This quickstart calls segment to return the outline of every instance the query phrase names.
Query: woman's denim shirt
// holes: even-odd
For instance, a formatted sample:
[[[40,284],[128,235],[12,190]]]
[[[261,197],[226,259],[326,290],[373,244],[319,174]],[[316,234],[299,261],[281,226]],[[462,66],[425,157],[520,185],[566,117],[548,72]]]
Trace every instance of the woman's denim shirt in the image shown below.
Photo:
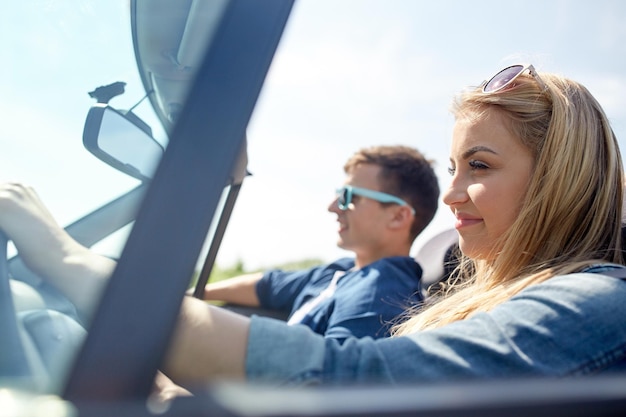
[[[314,333],[304,326],[288,326],[282,322],[253,316],[247,349],[246,370],[249,381],[285,384],[402,383],[450,380],[454,379],[538,376],[563,377],[626,370],[626,281],[601,274],[612,266],[596,266],[584,272],[554,277],[542,283],[530,286],[490,311],[475,314],[471,318],[431,330],[421,331],[406,336],[374,340],[370,338],[346,340],[342,345]]]

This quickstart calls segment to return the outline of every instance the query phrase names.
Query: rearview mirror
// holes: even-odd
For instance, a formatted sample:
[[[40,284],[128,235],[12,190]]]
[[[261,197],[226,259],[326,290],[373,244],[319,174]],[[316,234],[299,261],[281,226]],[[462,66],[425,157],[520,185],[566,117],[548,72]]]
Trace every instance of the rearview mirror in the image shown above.
[[[142,181],[147,180],[151,178],[164,152],[163,148],[152,136],[150,127],[132,113],[124,114],[105,104],[97,104],[89,110],[83,133],[83,143],[86,149],[98,158],[112,167]]]

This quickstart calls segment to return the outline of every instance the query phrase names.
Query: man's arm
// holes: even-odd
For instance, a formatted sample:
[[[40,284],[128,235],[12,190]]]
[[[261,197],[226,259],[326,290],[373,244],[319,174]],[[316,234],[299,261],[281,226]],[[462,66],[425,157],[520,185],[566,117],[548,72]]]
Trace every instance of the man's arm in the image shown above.
[[[256,290],[256,285],[263,275],[263,272],[258,272],[239,276],[205,285],[203,300],[207,300],[222,301],[239,305],[253,307],[260,307],[260,302]]]

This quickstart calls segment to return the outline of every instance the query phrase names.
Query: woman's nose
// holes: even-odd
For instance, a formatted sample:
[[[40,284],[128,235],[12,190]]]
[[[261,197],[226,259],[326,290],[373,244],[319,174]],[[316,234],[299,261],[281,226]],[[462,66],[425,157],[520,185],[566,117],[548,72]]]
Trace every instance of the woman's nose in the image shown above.
[[[454,176],[449,186],[443,194],[442,198],[445,205],[451,206],[462,203],[466,202],[469,198],[466,185],[462,183],[462,181]]]

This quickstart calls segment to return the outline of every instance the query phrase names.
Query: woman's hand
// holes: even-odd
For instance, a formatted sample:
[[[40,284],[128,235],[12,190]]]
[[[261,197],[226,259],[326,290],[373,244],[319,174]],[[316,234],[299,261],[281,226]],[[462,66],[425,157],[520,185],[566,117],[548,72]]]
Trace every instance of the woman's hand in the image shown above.
[[[6,183],[0,183],[0,228],[13,240],[16,245],[19,243],[26,243],[30,239],[40,237],[47,234],[56,233],[55,229],[61,229],[43,203],[42,203],[34,189],[21,183],[8,182]]]
[[[184,388],[176,384],[164,374],[160,371],[158,371],[156,377],[152,393],[150,399],[158,404],[166,404],[177,397],[184,396],[191,396],[192,394]]]
[[[0,227],[13,242],[26,266],[39,276],[48,280],[61,291],[83,312],[88,314],[93,308],[103,286],[115,267],[115,261],[96,254],[73,239],[56,221],[33,188],[23,184],[14,182],[0,183]]]

